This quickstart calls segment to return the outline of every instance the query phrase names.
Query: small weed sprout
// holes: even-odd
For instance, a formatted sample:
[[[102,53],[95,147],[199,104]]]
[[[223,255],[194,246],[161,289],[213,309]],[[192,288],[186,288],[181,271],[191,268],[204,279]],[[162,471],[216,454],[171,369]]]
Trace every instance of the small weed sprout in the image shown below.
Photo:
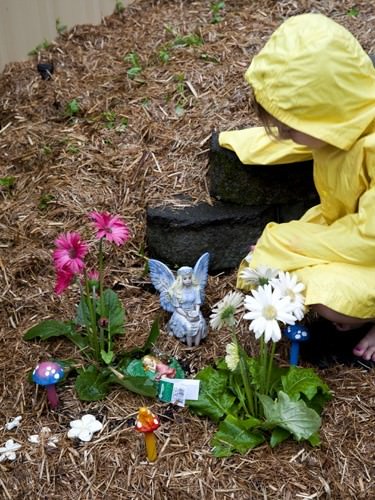
[[[219,1],[217,2],[213,2],[211,5],[211,22],[212,24],[216,24],[222,21],[223,17],[221,16],[222,12],[225,7],[225,2],[223,1]]]
[[[159,50],[158,56],[160,61],[163,63],[168,63],[170,59],[170,54],[168,50],[164,48],[164,49]]]
[[[351,17],[357,17],[359,14],[359,9],[355,6],[351,8],[347,11],[347,15]]]
[[[195,46],[199,46],[203,45],[204,42],[201,36],[197,34],[190,34],[182,36],[178,35],[173,42],[173,47],[178,48],[190,47]]]
[[[125,56],[124,59],[125,61],[130,63],[132,67],[127,70],[127,74],[130,79],[134,79],[137,75],[141,73],[142,69],[141,65],[140,64],[139,58],[136,52],[131,52]]]
[[[43,50],[47,50],[51,45],[51,44],[48,40],[44,39],[44,41],[40,44],[39,44],[33,49],[29,52],[28,53],[29,56],[37,55]]]
[[[123,2],[121,0],[117,0],[115,4],[115,7],[114,12],[117,14],[121,14],[124,10],[125,8]]]
[[[3,187],[9,190],[13,188],[15,184],[15,177],[11,176],[8,176],[0,178],[0,187]]]
[[[43,193],[40,197],[39,200],[38,208],[42,211],[47,210],[48,207],[51,202],[55,200],[55,197],[52,195],[47,193]]]
[[[72,117],[77,115],[80,111],[80,107],[78,102],[76,99],[72,99],[74,100],[69,101],[66,106],[65,109],[65,115],[69,117]]]
[[[58,17],[55,22],[55,25],[57,33],[60,34],[64,33],[67,29],[67,26],[61,23],[60,19]]]

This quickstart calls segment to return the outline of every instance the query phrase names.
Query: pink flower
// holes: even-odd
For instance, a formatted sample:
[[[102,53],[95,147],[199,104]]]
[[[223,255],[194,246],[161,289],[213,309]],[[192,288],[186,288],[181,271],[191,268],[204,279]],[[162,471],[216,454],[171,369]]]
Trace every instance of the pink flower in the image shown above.
[[[113,242],[117,245],[120,245],[126,242],[129,238],[129,229],[127,225],[121,220],[119,216],[110,214],[109,212],[90,212],[89,217],[93,220],[97,230],[96,238],[100,239],[105,237],[108,241]]]
[[[74,273],[71,272],[67,270],[62,269],[58,269],[57,271],[56,282],[54,290],[56,294],[60,295],[64,292],[66,288],[68,288],[72,281],[74,277]]]
[[[100,280],[99,279],[99,272],[95,269],[88,272],[88,276],[89,280],[96,281]]]
[[[77,233],[73,232],[60,235],[55,241],[56,248],[53,253],[53,257],[56,269],[59,271],[61,270],[68,271],[73,274],[81,272],[85,266],[84,260],[83,260],[88,251],[88,246],[86,242],[81,241],[81,236]]]

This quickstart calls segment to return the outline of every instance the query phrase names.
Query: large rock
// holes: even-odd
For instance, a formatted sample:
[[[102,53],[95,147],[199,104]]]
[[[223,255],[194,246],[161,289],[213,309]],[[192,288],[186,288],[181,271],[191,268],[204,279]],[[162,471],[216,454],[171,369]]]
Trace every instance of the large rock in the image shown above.
[[[297,163],[277,165],[243,165],[235,153],[220,146],[218,142],[218,133],[213,133],[211,140],[210,158],[208,176],[210,195],[223,202],[235,203],[243,205],[265,205],[304,203],[305,208],[309,208],[318,202],[318,196],[313,181],[313,161],[306,161]]]
[[[146,237],[149,257],[160,260],[173,269],[185,265],[193,266],[198,258],[207,250],[210,254],[210,272],[214,272],[234,269],[248,252],[250,245],[256,241],[266,223],[276,218],[275,207],[271,206],[242,206],[215,202],[213,206],[203,203],[185,208],[177,208],[170,206],[153,207],[147,210],[147,232]]]

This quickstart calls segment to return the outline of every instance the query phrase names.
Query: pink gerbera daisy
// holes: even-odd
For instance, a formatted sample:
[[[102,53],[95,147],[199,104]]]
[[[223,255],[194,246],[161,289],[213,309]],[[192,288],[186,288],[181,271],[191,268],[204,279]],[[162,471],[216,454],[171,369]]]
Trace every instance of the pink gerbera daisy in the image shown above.
[[[53,253],[53,257],[56,269],[61,270],[68,271],[73,274],[81,272],[85,266],[84,258],[88,251],[88,247],[87,243],[83,242],[79,233],[72,232],[60,235],[55,241],[56,248]]]
[[[105,238],[109,241],[113,242],[117,245],[120,245],[126,242],[129,238],[130,233],[127,224],[122,221],[119,216],[110,214],[109,212],[92,212],[88,215],[94,222],[97,231],[96,235],[98,239]]]
[[[74,273],[70,272],[69,270],[59,269],[57,271],[56,282],[54,290],[56,294],[60,295],[68,288],[72,281],[74,277]]]

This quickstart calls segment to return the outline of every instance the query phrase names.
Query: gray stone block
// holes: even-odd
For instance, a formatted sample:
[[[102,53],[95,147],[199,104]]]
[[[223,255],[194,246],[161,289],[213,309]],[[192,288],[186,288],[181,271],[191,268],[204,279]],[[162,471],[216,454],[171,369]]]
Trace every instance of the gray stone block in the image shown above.
[[[243,165],[234,152],[221,147],[218,143],[218,133],[213,133],[211,143],[208,177],[210,194],[217,199],[223,202],[236,203],[243,205],[261,205],[290,204],[303,201],[308,209],[319,201],[313,181],[313,161],[306,161],[297,163],[278,165]]]
[[[147,210],[147,227],[146,236],[148,257],[160,260],[173,269],[185,265],[193,266],[198,258],[206,251],[210,253],[210,272],[215,272],[228,270],[236,268],[243,257],[247,255],[250,245],[256,242],[265,224],[271,220],[275,220],[275,210],[273,206],[242,206],[218,202],[214,202],[214,206],[204,203],[183,208],[175,208],[171,206],[152,207]]]

